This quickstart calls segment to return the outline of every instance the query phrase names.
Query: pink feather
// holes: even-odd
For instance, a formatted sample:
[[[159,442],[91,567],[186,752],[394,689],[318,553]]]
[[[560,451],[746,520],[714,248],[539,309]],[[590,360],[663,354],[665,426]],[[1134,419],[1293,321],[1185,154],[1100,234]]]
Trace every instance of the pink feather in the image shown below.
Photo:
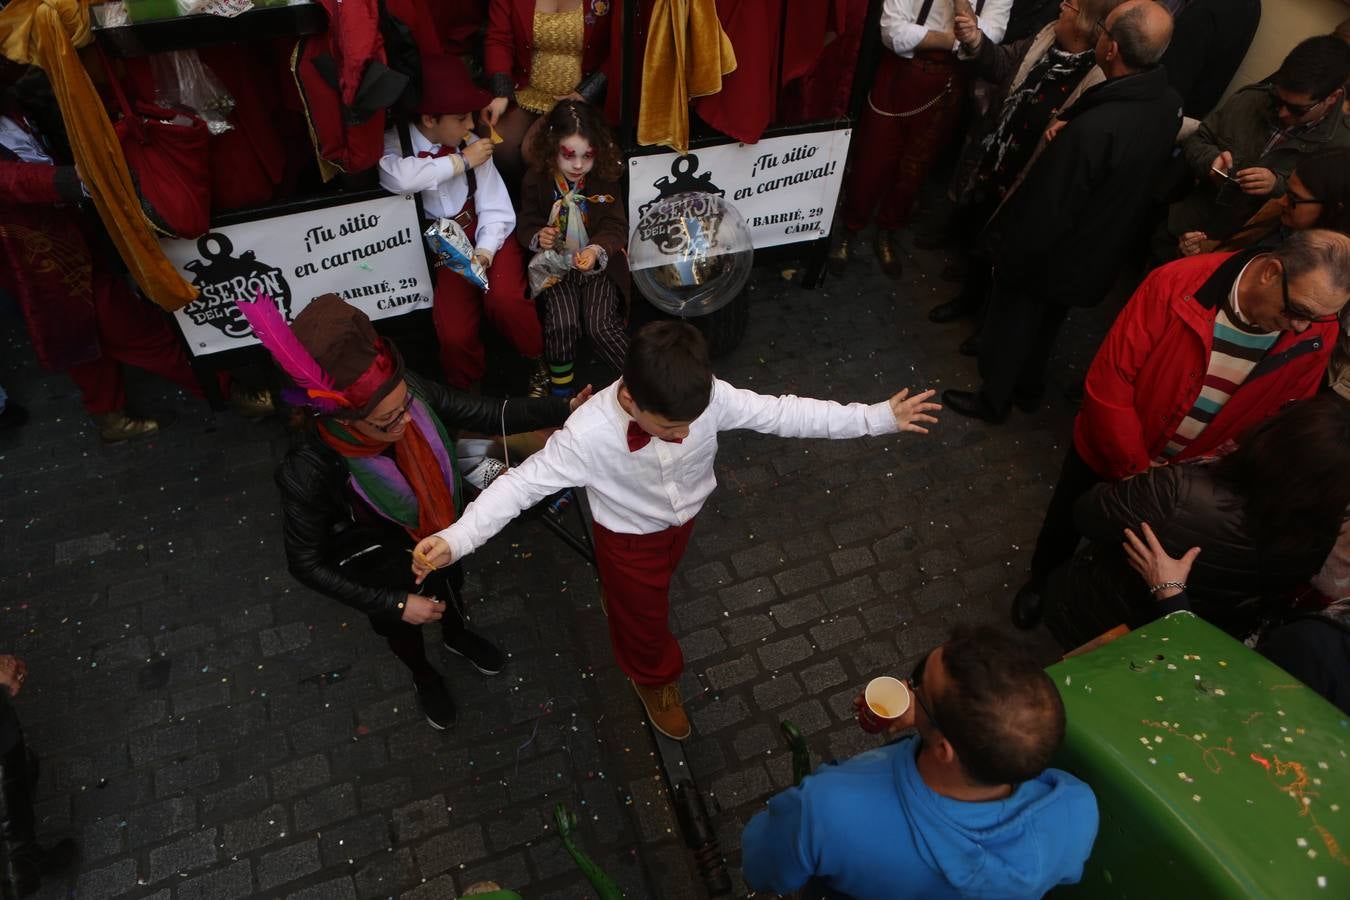
[[[255,335],[296,385],[307,395],[309,405],[326,412],[334,412],[344,405],[334,398],[341,397],[331,378],[313,358],[294,335],[271,296],[259,291],[252,302],[236,299],[234,302],[250,325]]]

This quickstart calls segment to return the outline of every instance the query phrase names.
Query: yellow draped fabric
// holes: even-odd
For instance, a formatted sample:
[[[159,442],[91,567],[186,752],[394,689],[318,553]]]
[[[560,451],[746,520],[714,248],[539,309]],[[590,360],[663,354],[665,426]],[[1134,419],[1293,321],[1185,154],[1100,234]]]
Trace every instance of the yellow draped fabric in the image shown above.
[[[140,201],[122,151],[104,107],[76,50],[92,41],[88,4],[83,0],[14,0],[0,12],[0,53],[14,62],[41,67],[49,78],[67,130],[78,171],[111,238],[138,285],[148,297],[169,311],[178,309],[195,299],[196,293],[164,255],[157,238],[140,208]]]
[[[638,142],[644,145],[664,145],[681,153],[688,151],[690,99],[720,92],[723,77],[736,69],[734,50],[717,17],[715,0],[656,0],[650,19],[644,57],[641,97],[638,124]]]

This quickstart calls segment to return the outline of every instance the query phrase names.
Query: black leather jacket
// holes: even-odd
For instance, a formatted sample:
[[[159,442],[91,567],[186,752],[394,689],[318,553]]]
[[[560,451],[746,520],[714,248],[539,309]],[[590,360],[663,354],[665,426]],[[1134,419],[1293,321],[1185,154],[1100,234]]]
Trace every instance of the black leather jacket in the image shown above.
[[[290,451],[277,469],[275,479],[280,490],[284,524],[284,544],[290,573],[302,584],[370,615],[394,615],[406,597],[405,589],[368,587],[353,581],[338,568],[338,563],[356,550],[375,543],[402,542],[412,547],[411,537],[396,525],[358,525],[345,490],[349,472],[340,455],[312,436],[304,444]],[[444,387],[409,372],[404,374],[409,385],[430,405],[448,431],[467,430],[489,434],[518,432],[562,425],[569,413],[567,401],[555,398],[502,400],[478,397]]]

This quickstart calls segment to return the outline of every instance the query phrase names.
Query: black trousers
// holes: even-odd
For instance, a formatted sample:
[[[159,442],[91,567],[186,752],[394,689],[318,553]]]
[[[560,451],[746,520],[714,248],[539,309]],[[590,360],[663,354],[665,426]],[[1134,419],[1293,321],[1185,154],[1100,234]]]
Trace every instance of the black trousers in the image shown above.
[[[1011,406],[1014,396],[1020,394],[1037,394],[1043,390],[1047,365],[1054,341],[1067,313],[1066,306],[1045,301],[1031,293],[999,286],[996,280],[982,325],[978,362],[982,381],[981,392],[997,412],[1006,413]]]
[[[461,592],[464,576],[462,565],[457,563],[431,573],[421,586],[415,584],[411,569],[410,543],[386,540],[363,547],[357,545],[365,543],[360,537],[354,536],[344,541],[347,545],[338,568],[352,580],[365,586],[398,590],[433,597],[444,604],[445,609],[441,622],[443,633],[449,635],[463,631],[465,626],[462,616]],[[420,634],[420,627],[406,622],[397,614],[389,613],[368,616],[373,630],[382,637],[394,639],[415,637]]]
[[[23,741],[23,733],[11,699],[6,689],[0,687],[0,758]]]
[[[1071,442],[1068,450],[1039,534],[1031,563],[1031,586],[1039,592],[1043,590],[1051,573],[1074,555],[1081,537],[1074,519],[1074,507],[1077,501],[1093,487],[1105,481],[1081,457]]]

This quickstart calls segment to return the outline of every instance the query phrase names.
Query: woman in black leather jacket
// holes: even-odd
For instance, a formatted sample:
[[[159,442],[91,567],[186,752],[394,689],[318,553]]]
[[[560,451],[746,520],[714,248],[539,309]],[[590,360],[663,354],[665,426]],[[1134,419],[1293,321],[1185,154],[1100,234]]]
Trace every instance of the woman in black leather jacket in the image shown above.
[[[1223,458],[1156,467],[1120,482],[1098,485],[1077,502],[1074,519],[1089,544],[1052,575],[1046,596],[1046,624],[1063,647],[1075,647],[1121,623],[1135,628],[1173,609],[1163,602],[1179,590],[1171,584],[1144,585],[1127,560],[1126,528],[1141,536],[1143,523],[1148,523],[1165,553],[1178,558],[1199,547],[1184,586],[1190,609],[1236,636],[1246,637],[1269,611],[1269,601],[1284,599],[1320,569],[1336,539],[1350,503],[1350,403],[1329,392],[1292,404],[1245,434],[1239,447]]]
[[[330,295],[314,302],[296,319],[292,329],[322,368],[329,371],[358,408],[315,417],[304,442],[290,451],[275,473],[282,500],[285,548],[290,572],[304,585],[367,614],[373,628],[412,672],[419,703],[430,724],[440,730],[454,722],[455,707],[438,672],[427,661],[420,625],[440,620],[444,647],[466,658],[483,674],[497,674],[505,663],[502,651],[466,628],[458,606],[463,572],[457,564],[436,572],[418,588],[413,582],[410,553],[421,530],[429,526],[429,508],[452,520],[463,505],[463,485],[454,466],[452,431],[463,429],[487,433],[511,433],[561,425],[570,412],[568,401],[553,398],[501,400],[482,398],[451,390],[404,370],[391,346],[377,338],[364,314]],[[379,363],[368,362],[376,351],[396,362],[369,399],[359,388],[380,380]],[[360,373],[351,385],[338,373],[353,345],[371,348],[345,370]]]

